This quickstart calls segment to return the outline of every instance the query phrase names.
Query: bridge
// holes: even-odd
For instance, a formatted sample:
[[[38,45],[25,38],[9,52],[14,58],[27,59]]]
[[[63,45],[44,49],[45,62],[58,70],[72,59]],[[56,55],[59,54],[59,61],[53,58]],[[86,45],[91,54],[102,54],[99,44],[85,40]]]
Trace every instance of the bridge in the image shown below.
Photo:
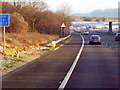
[[[72,17],[72,21],[92,21],[105,22],[109,22],[109,32],[112,33],[112,22],[119,22],[120,20],[120,19],[116,18],[112,18],[104,17]]]
[[[94,21],[107,22],[116,22],[120,21],[120,19],[116,18],[108,17],[72,17],[72,20],[75,21]]]

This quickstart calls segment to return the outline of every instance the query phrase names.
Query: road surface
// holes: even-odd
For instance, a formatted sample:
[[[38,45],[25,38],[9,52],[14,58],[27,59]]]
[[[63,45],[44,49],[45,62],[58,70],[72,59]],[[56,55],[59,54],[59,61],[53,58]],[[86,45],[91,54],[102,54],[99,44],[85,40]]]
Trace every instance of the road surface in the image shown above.
[[[81,46],[81,42],[82,40],[80,36],[78,35],[73,35],[73,37],[71,41],[56,51],[51,53],[48,55],[41,58],[36,59],[35,61],[27,65],[26,65],[18,70],[15,71],[9,74],[4,77],[3,78],[3,88],[58,88],[61,83],[61,82],[64,78],[67,72],[71,66]]]
[[[72,36],[72,40],[56,51],[37,59],[30,63],[10,73],[3,77],[2,81],[3,83],[3,88],[53,88],[57,89],[60,86],[66,75],[73,63],[76,57],[77,56],[82,44],[82,39],[79,34],[73,34]],[[100,45],[89,45],[88,41],[90,35],[83,35],[85,41],[85,45],[81,55],[77,64],[69,80],[65,86],[66,90],[68,88],[118,88],[118,42],[114,41],[114,35],[101,34],[100,36],[102,37],[102,44]],[[90,33],[93,34],[98,34],[100,33],[92,32]]]
[[[75,69],[66,87],[67,88],[117,88],[118,86],[118,45],[119,43],[115,41],[114,40],[114,36],[112,35],[100,35],[102,38],[102,45],[89,45],[89,36],[85,36],[84,34],[85,42],[85,46],[83,52]]]

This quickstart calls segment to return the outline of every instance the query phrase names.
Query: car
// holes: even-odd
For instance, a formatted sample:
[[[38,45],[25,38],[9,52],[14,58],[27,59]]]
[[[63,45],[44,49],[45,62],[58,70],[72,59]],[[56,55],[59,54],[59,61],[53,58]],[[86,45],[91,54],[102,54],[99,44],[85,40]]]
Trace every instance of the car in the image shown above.
[[[116,41],[120,41],[120,33],[116,33],[115,40]]]
[[[89,33],[90,32],[86,31],[85,30],[84,35],[89,35]]]
[[[91,35],[89,40],[89,44],[94,44],[92,43],[96,44],[95,43],[101,44],[101,37],[98,35]]]
[[[81,33],[81,30],[75,30],[76,33]]]

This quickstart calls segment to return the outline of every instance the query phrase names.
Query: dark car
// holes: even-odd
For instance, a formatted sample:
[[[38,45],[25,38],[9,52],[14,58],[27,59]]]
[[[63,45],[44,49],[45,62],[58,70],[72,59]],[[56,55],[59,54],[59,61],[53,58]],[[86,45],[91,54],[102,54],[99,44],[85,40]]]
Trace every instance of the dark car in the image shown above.
[[[91,35],[89,40],[89,44],[94,44],[92,43],[96,44],[94,43],[101,44],[101,37],[98,35]]]
[[[115,41],[120,41],[120,33],[117,33],[115,37]]]

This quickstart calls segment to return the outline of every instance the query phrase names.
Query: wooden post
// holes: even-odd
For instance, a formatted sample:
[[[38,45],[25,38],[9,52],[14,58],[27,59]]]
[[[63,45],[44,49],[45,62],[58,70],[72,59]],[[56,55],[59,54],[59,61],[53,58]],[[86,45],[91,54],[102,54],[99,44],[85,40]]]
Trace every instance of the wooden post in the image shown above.
[[[17,48],[17,58],[19,58],[19,52],[20,48]]]

